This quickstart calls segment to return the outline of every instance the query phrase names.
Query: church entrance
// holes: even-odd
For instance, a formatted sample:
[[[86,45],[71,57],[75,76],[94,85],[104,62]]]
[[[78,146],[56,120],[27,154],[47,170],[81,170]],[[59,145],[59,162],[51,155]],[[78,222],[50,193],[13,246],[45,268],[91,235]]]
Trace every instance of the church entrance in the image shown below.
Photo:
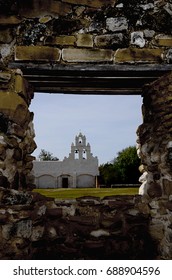
[[[69,186],[69,184],[68,177],[63,177],[62,180],[62,188],[68,188]]]

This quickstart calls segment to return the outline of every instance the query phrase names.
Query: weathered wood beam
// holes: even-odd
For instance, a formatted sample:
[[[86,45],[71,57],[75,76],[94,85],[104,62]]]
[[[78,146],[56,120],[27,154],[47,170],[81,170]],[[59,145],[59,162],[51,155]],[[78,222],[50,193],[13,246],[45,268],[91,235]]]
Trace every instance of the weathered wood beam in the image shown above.
[[[142,88],[145,84],[150,83],[166,73],[172,71],[172,65],[168,64],[163,64],[159,65],[154,64],[140,65],[114,65],[101,64],[103,65],[93,64],[69,65],[42,63],[37,64],[28,62],[14,62],[10,64],[10,68],[18,68],[22,70],[24,76],[33,86],[36,92],[79,94],[129,94],[141,94]]]

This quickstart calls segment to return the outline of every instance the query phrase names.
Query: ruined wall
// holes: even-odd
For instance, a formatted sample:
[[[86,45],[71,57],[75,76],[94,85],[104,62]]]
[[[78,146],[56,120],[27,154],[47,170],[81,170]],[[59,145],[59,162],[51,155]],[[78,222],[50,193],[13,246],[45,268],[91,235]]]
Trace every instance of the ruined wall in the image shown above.
[[[142,1],[132,0],[128,1],[124,0],[91,0],[52,0],[48,1],[44,0],[38,1],[34,0],[24,1],[6,1],[0,0],[0,51],[2,63],[7,66],[10,61],[29,61],[34,63],[37,61],[43,62],[68,64],[75,63],[96,63],[123,64],[136,62],[137,63],[171,63],[172,59],[172,33],[171,29],[172,21],[172,5],[171,1],[160,1],[146,0]]]
[[[12,190],[8,190],[1,187],[0,190],[0,259],[134,259],[172,259],[172,246],[171,242],[172,234],[172,221],[171,217],[172,209],[172,195],[169,199],[165,198],[156,198],[151,200],[141,196],[120,196],[106,197],[102,199],[94,197],[84,197],[76,199],[64,201],[49,199],[42,196],[36,193]]]
[[[33,182],[31,171],[33,166],[32,162],[34,158],[31,154],[36,147],[36,145],[33,139],[35,135],[34,136],[33,123],[33,113],[30,113],[28,108],[31,100],[33,96],[32,88],[29,87],[28,82],[24,80],[20,71],[18,69],[13,71],[1,71],[0,74],[0,187],[19,189],[25,189],[29,187]]]
[[[33,94],[26,82],[23,80],[21,70],[8,70],[12,62],[22,62],[41,65],[42,63],[67,65],[72,64],[104,64],[111,65],[124,64],[145,65],[150,64],[163,65],[172,63],[172,5],[171,1],[106,0],[62,0],[38,1],[34,0],[24,1],[0,0],[0,7],[0,173],[0,199],[1,203],[0,228],[1,243],[0,248],[0,259],[20,259],[48,258],[86,258],[128,258],[132,259],[155,258],[171,259],[172,255],[171,180],[171,76],[161,79],[149,87],[145,88],[143,110],[144,122],[138,130],[138,137],[139,153],[142,157],[144,174],[142,178],[145,188],[143,197],[130,197],[99,200],[82,200],[62,203],[50,201],[28,192],[19,192],[8,188],[27,188],[32,181],[31,171],[32,167],[32,159],[31,154],[35,148],[32,120],[33,116],[28,109]]]
[[[50,200],[42,196],[35,193],[26,193],[0,188],[0,235],[1,239],[0,250],[0,259],[153,259],[159,257],[156,247],[156,242],[152,240],[148,231],[149,217],[149,207],[142,203],[138,196],[125,197],[125,201],[122,197],[108,197],[103,199],[88,197],[68,201]],[[158,238],[161,238],[160,233]]]
[[[142,165],[141,167],[143,174],[140,180],[142,184],[140,191],[141,194],[147,194],[152,198],[156,197],[165,196],[169,197],[172,193],[172,175],[171,171],[172,161],[172,113],[171,115],[172,107],[172,90],[171,86],[172,80],[172,75],[168,74],[159,79],[153,83],[146,86],[143,91],[143,103],[142,107],[143,117],[143,124],[139,126],[137,133],[138,135],[138,153],[142,160]]]
[[[171,64],[172,60],[172,5],[171,1],[160,1],[146,0],[140,1],[132,0],[128,1],[124,0],[109,0],[105,1],[101,0],[58,0],[42,1],[30,0],[25,2],[18,0],[14,1],[8,0],[9,1],[0,0],[0,69],[6,69],[13,62],[25,62],[26,68],[31,62],[34,71],[34,64],[40,65],[46,63],[52,66],[57,64],[66,65],[73,64],[82,65],[93,64],[98,65],[103,64],[110,65],[127,64],[144,65],[153,64],[160,65]],[[139,153],[145,162],[144,152]],[[3,94],[0,94],[0,103],[3,99]],[[12,99],[8,99],[10,109]],[[2,115],[1,119],[7,117],[8,113],[6,115]],[[1,173],[5,174],[3,167]],[[10,183],[15,179],[10,178]],[[27,93],[27,88],[23,90]],[[13,176],[17,172],[12,172]],[[143,140],[139,140],[141,144]]]

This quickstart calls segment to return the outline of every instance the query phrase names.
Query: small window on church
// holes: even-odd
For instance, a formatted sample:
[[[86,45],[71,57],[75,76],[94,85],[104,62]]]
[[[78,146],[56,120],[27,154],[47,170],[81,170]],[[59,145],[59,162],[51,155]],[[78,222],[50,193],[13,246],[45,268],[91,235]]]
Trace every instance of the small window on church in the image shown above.
[[[83,148],[82,157],[83,159],[87,159],[87,151],[84,149]]]
[[[82,141],[82,138],[80,136],[79,138],[79,142],[81,145]]]
[[[75,154],[75,159],[79,159],[79,152],[76,148],[75,152],[74,156]]]

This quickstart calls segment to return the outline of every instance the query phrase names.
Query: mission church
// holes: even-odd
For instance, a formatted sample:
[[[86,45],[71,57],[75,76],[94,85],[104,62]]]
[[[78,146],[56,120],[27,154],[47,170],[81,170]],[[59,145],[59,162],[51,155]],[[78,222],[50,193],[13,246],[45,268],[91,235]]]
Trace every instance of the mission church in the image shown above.
[[[98,158],[93,156],[91,152],[91,147],[89,143],[86,143],[86,136],[81,133],[75,137],[75,145],[73,142],[71,145],[71,151],[68,157],[66,157],[61,161],[37,161],[37,160],[33,162],[33,169],[35,180],[35,184],[37,188],[90,188],[97,187],[97,176],[99,175],[98,162]]]

